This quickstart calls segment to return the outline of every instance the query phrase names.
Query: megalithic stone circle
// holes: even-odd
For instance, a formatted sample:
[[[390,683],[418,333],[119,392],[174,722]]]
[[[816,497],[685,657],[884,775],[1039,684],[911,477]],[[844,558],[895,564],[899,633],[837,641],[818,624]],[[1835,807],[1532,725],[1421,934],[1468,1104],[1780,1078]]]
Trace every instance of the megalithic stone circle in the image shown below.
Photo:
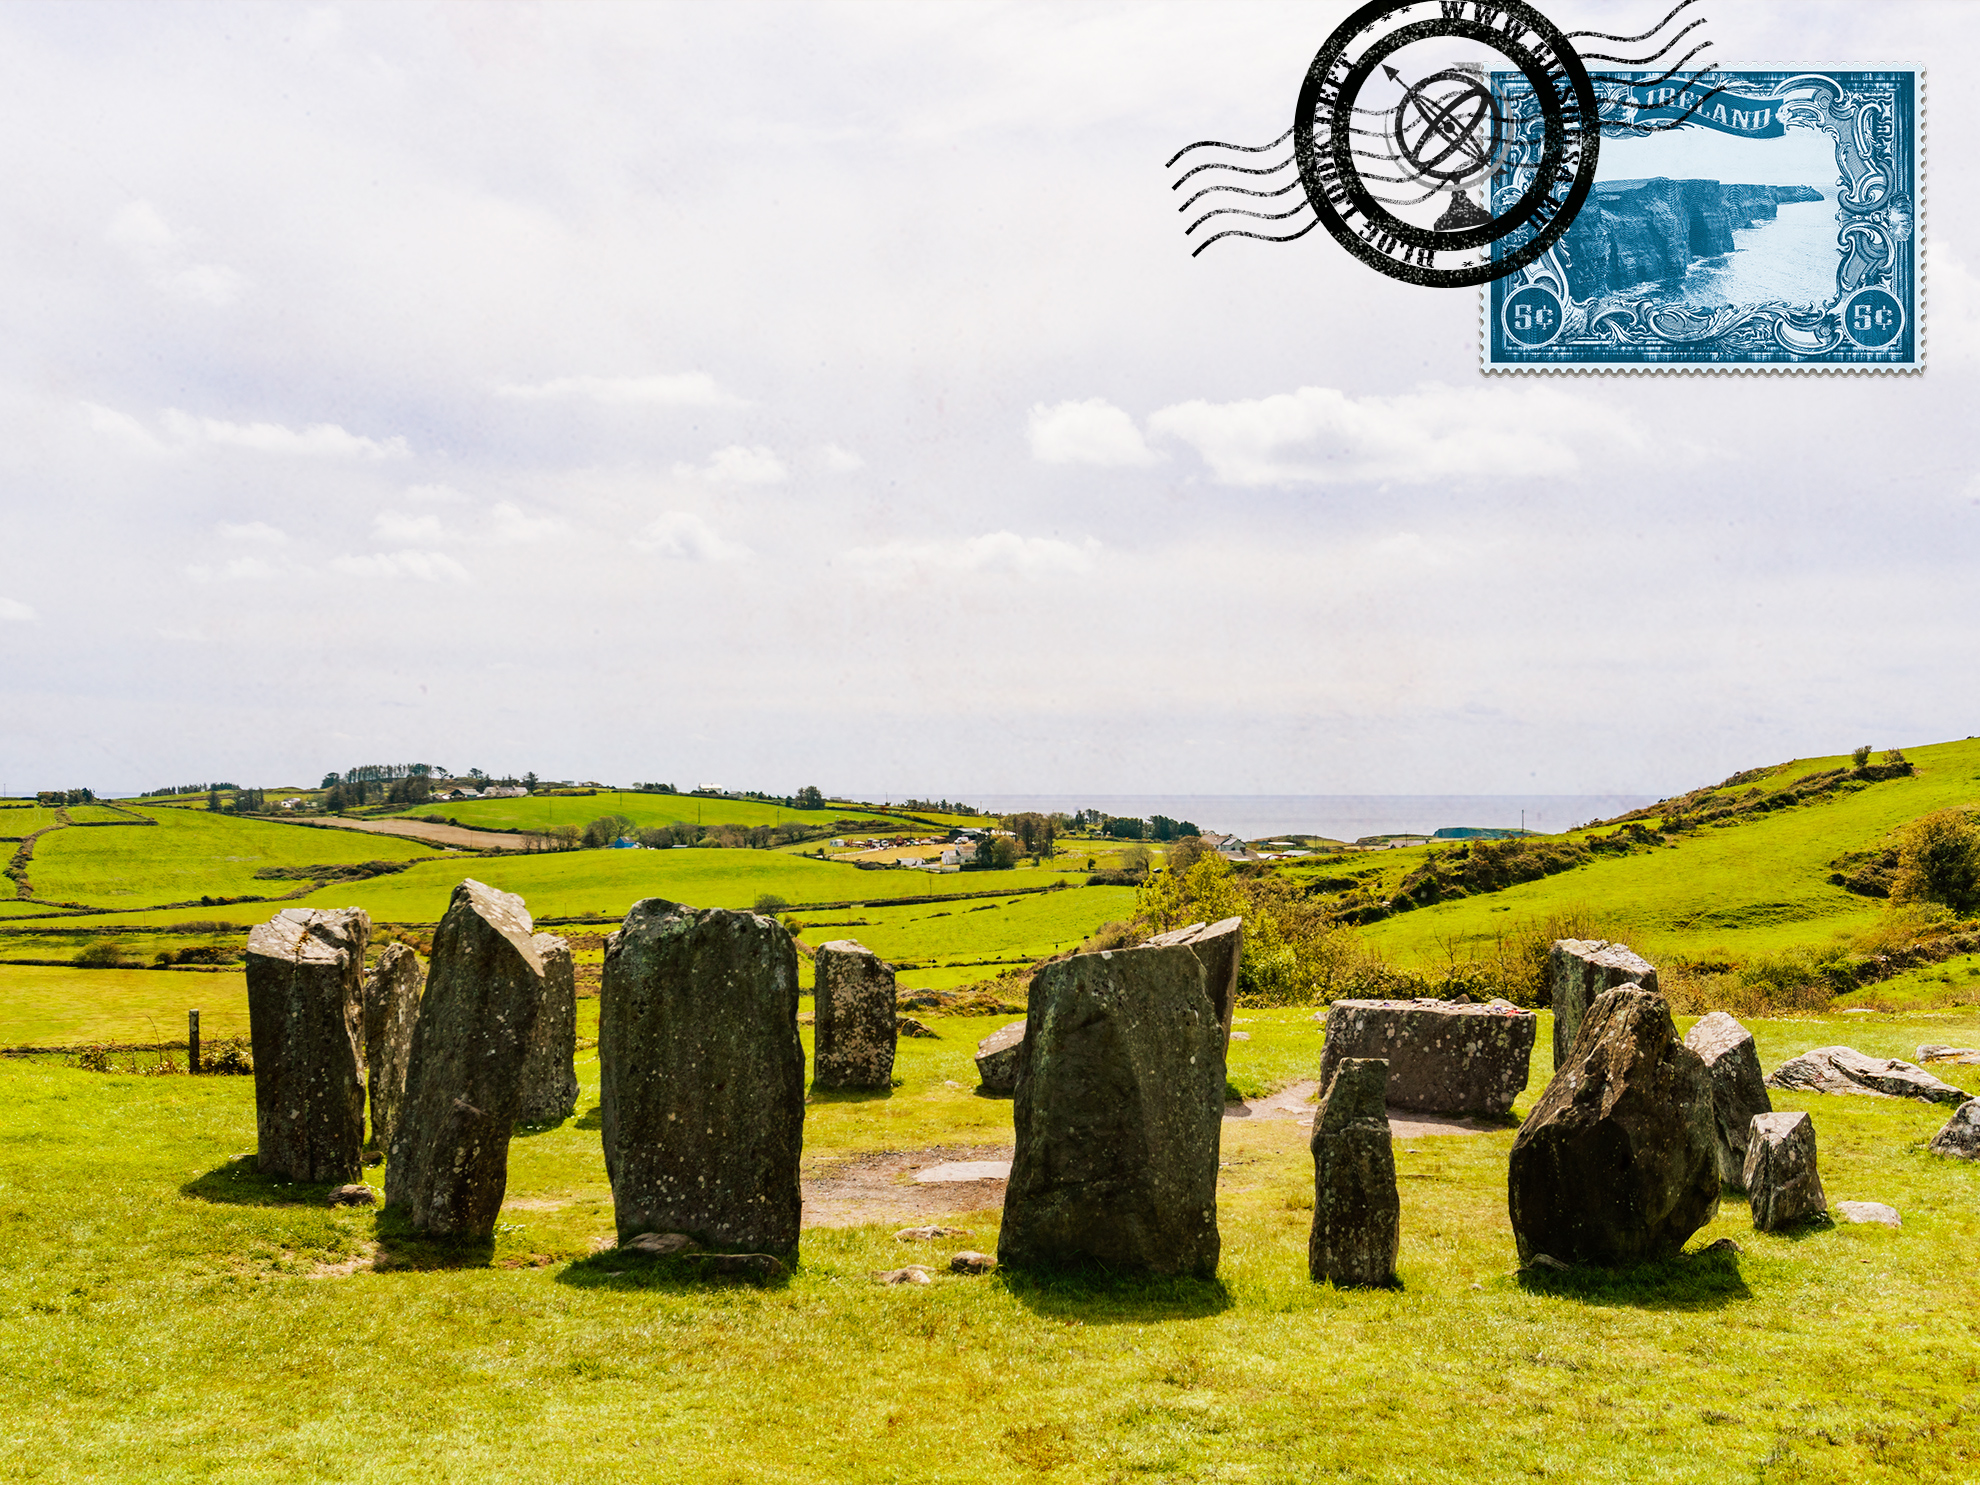
[[[1565,1065],[1582,1017],[1600,994],[1626,984],[1634,984],[1647,991],[1658,992],[1656,969],[1620,942],[1563,939],[1554,942],[1549,953],[1549,972],[1553,1013],[1553,1064],[1556,1070]]]
[[[814,1087],[822,1089],[890,1090],[898,1036],[895,970],[870,950],[852,939],[824,943],[815,953]]]
[[[357,908],[331,910],[290,908],[251,930],[246,967],[256,1100],[257,1170],[264,1176],[283,1181],[340,1184],[357,1181],[362,1170],[365,1098],[362,1040],[362,964],[371,926],[367,913]]]
[[[386,1205],[401,1210],[415,1231],[474,1241],[491,1239],[506,1189],[508,1149],[521,1104],[523,1068],[533,1027],[544,1000],[544,968],[532,936],[533,925],[523,899],[470,879],[457,886],[434,937],[427,987],[414,1029],[405,1092],[386,1168]]]
[[[600,1007],[601,1109],[604,1153],[621,1244],[645,1232],[678,1232],[708,1246],[789,1255],[797,1249],[801,1211],[800,1176],[806,1070],[797,1024],[797,955],[790,933],[772,917],[647,899],[633,905],[620,929],[607,939]]]
[[[532,940],[543,967],[544,1000],[530,1036],[525,1060],[518,1122],[531,1125],[558,1124],[575,1112],[579,1089],[575,1068],[576,1036],[575,971],[570,947],[562,937],[540,932]]]
[[[1699,1019],[1685,1036],[1685,1045],[1700,1055],[1712,1080],[1717,1134],[1718,1163],[1722,1185],[1729,1191],[1746,1192],[1745,1171],[1749,1137],[1755,1116],[1773,1112],[1753,1036],[1734,1017],[1724,1012],[1712,1012]]]
[[[1347,1058],[1339,1061],[1317,1110],[1310,1145],[1315,1167],[1315,1205],[1309,1245],[1309,1272],[1313,1280],[1343,1287],[1387,1287],[1394,1283],[1399,1244],[1399,1198],[1386,1100],[1389,1065],[1385,1059]]]
[[[1116,1272],[1212,1276],[1219,1257],[1216,1187],[1225,1087],[1225,1037],[1206,955],[1189,943],[1078,955],[1042,966],[1032,978],[1014,1102],[1015,1148],[998,1248],[999,1263],[1014,1268],[1054,1269],[1099,1265]]]
[[[1751,1218],[1756,1231],[1777,1231],[1826,1214],[1829,1205],[1819,1176],[1815,1130],[1806,1112],[1769,1112],[1752,1117],[1742,1185],[1749,1191]]]
[[[1605,992],[1587,1009],[1568,1057],[1523,1122],[1511,1148],[1508,1177],[1510,1218],[1522,1266],[1542,1253],[1560,1262],[1619,1266],[1671,1256],[1716,1213],[1720,1194],[1717,1127],[1711,1079],[1700,1057],[1678,1039],[1665,997],[1632,985]]]
[[[413,1031],[417,1019],[425,973],[414,950],[401,942],[385,946],[364,979],[362,995],[366,1077],[370,1110],[369,1149],[389,1150],[403,1096]]]

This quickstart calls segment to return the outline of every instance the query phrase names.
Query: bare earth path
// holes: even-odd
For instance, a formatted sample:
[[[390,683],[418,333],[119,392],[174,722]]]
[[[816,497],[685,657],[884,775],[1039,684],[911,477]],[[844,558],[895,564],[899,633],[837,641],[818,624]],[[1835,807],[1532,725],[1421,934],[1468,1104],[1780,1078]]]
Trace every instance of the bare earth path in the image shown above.
[[[1225,1119],[1293,1119],[1310,1124],[1315,1111],[1313,1100],[1318,1090],[1317,1081],[1298,1081],[1266,1098],[1225,1105]],[[1492,1132],[1509,1126],[1468,1118],[1401,1110],[1390,1108],[1389,1115],[1392,1139],[1410,1139],[1431,1135],[1459,1135]]]
[[[496,832],[414,820],[321,818],[299,823],[314,827],[340,828],[396,836],[450,848],[519,850],[525,847],[528,837],[520,833]]]

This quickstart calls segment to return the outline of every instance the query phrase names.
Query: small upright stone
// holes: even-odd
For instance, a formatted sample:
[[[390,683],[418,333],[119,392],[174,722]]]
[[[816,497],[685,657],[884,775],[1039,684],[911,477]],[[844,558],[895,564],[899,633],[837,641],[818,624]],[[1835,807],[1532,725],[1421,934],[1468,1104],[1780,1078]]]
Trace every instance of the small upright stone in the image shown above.
[[[1019,1019],[1004,1026],[979,1042],[975,1056],[981,1089],[993,1094],[1009,1094],[1015,1091],[1022,1049],[1025,1040],[1027,1023],[1025,1019]]]
[[[1145,948],[1184,945],[1192,947],[1204,963],[1209,986],[1228,1043],[1230,1038],[1242,952],[1242,918],[1232,917],[1210,924],[1193,924],[1152,937],[1141,946]]]
[[[1388,1064],[1380,1059],[1347,1058],[1339,1062],[1315,1116],[1311,1147],[1315,1168],[1315,1201],[1309,1248],[1310,1277],[1342,1287],[1386,1287],[1394,1283],[1399,1243],[1399,1199],[1386,1101]]]
[[[895,973],[892,967],[855,940],[841,940],[823,944],[815,954],[815,1047],[813,1087],[831,1090],[890,1090],[898,1037]]]
[[[1770,1112],[1753,1116],[1742,1181],[1748,1192],[1753,1225],[1757,1231],[1774,1232],[1827,1213],[1827,1200],[1818,1173],[1814,1124],[1806,1113]]]
[[[1927,1147],[1934,1153],[1970,1160],[1980,1159],[1980,1099],[1970,1099],[1957,1107],[1946,1125],[1933,1136]]]
[[[532,936],[532,921],[522,898],[469,879],[457,886],[434,937],[428,984],[415,1027],[404,1098],[386,1169],[386,1203],[403,1211],[414,1230],[436,1236],[490,1240],[505,1192],[507,1155],[521,1101],[524,1060],[544,995],[544,969]]]
[[[1588,1008],[1566,1061],[1545,1089],[1513,1140],[1508,1177],[1511,1221],[1522,1266],[1541,1252],[1566,1262],[1617,1266],[1671,1256],[1717,1212],[1720,1191],[1717,1130],[1711,1079],[1698,1055],[1680,1043],[1664,997],[1632,986],[1606,991]]]
[[[1118,1273],[1212,1276],[1218,1260],[1216,1185],[1225,1085],[1225,1037],[1204,954],[1183,944],[1077,955],[1041,966],[1031,981],[1027,1021],[1014,1104],[1015,1144],[997,1256],[1005,1267],[1046,1269],[1098,1265]]]
[[[352,1183],[361,1173],[365,1107],[362,966],[371,921],[361,909],[330,910],[291,908],[255,928],[249,936],[246,971],[256,1098],[258,1171],[264,1176],[291,1182]]]
[[[545,932],[533,936],[533,944],[543,967],[544,998],[529,1039],[524,1068],[518,1122],[527,1125],[547,1125],[560,1123],[574,1113],[580,1089],[575,1071],[576,1033],[575,976],[571,951],[565,939]]]
[[[1724,1012],[1712,1012],[1695,1023],[1685,1038],[1685,1046],[1698,1053],[1711,1076],[1718,1136],[1718,1165],[1722,1186],[1737,1193],[1747,1189],[1744,1178],[1749,1132],[1755,1116],[1773,1112],[1753,1037],[1735,1018]]]
[[[1583,1015],[1601,993],[1631,983],[1651,992],[1659,991],[1656,969],[1621,943],[1564,939],[1554,943],[1548,956],[1553,1010],[1553,1054],[1556,1071],[1565,1064]]]
[[[799,1169],[804,1119],[805,1067],[797,1025],[797,960],[792,937],[775,919],[746,912],[692,908],[656,898],[637,902],[607,944],[601,996],[600,1048],[603,1148],[621,1243],[647,1231],[678,1231],[703,1244],[788,1255],[797,1249],[801,1208]]]
[[[402,943],[391,943],[383,949],[363,983],[363,1020],[370,1118],[369,1150],[389,1150],[403,1096],[409,1055],[425,974],[413,949]]]

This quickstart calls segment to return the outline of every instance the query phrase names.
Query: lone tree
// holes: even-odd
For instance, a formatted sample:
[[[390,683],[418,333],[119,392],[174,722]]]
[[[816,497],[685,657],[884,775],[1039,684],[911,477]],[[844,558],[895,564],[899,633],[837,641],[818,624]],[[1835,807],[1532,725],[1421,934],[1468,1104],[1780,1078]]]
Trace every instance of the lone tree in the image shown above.
[[[1919,818],[1905,829],[1899,848],[1899,864],[1890,895],[1894,902],[1935,901],[1964,916],[1980,907],[1980,830],[1964,811],[1952,808]]]
[[[805,786],[799,790],[795,798],[795,808],[803,810],[815,810],[823,808],[825,802],[821,790],[815,786]]]
[[[1872,750],[1871,745],[1865,744],[1857,747],[1850,754],[1851,761],[1853,766],[1860,769],[1867,765]]]

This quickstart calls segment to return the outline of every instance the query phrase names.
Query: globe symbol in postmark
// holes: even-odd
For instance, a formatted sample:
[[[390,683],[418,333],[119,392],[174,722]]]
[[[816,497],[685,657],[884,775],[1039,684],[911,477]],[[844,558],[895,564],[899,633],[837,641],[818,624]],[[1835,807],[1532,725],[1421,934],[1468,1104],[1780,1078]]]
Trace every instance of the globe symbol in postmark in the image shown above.
[[[1401,158],[1418,176],[1456,185],[1485,174],[1498,158],[1505,124],[1492,93],[1467,71],[1452,69],[1437,73],[1408,88],[1393,114],[1393,137]],[[1401,82],[1400,74],[1393,67],[1383,67],[1393,81]]]

